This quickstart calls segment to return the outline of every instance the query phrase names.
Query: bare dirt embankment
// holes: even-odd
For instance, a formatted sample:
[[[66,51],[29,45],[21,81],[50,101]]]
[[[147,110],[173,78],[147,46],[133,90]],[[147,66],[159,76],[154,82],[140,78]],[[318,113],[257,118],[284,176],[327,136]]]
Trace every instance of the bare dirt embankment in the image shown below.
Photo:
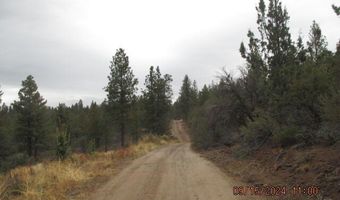
[[[340,199],[340,144],[331,146],[314,146],[304,147],[297,145],[287,148],[274,148],[269,146],[265,146],[252,153],[246,157],[238,158],[234,155],[238,150],[234,146],[228,147],[226,146],[213,148],[198,152],[204,157],[214,163],[227,174],[237,180],[247,183],[246,185],[258,185],[285,186],[290,189],[295,186],[300,186],[306,188],[310,188],[314,186],[320,188],[318,195],[300,194],[292,195],[292,190],[282,197],[276,199],[303,200],[307,199],[320,200],[336,200]]]
[[[137,159],[124,169],[116,176],[111,179],[107,184],[95,192],[90,199],[103,200],[222,200],[255,199],[248,197],[237,197],[233,195],[233,186],[237,183],[223,173],[213,164],[192,151],[190,147],[189,138],[181,121],[174,121],[172,125],[173,133],[182,143],[168,145]]]

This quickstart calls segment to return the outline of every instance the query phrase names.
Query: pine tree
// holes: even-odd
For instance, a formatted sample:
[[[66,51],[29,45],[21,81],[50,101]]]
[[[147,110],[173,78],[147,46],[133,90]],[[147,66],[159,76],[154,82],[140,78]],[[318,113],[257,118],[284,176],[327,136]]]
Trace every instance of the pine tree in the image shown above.
[[[319,60],[323,54],[327,51],[327,43],[326,38],[322,33],[321,29],[318,24],[314,21],[310,28],[309,37],[309,41],[307,41],[308,51],[309,56],[311,60],[315,62]]]
[[[89,115],[89,133],[88,140],[90,141],[94,141],[95,145],[95,148],[99,148],[103,138],[104,134],[104,130],[105,128],[103,122],[103,115],[102,108],[98,106],[95,102],[92,102],[90,106]]]
[[[332,6],[332,7],[334,11],[337,15],[340,15],[340,7],[333,5]]]
[[[198,101],[199,105],[203,105],[209,98],[210,96],[210,91],[208,87],[206,86],[208,85],[204,85],[201,91],[199,92],[198,97]]]
[[[193,108],[197,102],[197,95],[198,97],[197,90],[197,86],[194,86],[197,84],[193,84],[189,78],[188,75],[185,75],[180,91],[180,95],[176,103],[178,111],[176,112],[180,113],[181,117],[186,120],[188,117],[190,112]]]
[[[158,66],[155,71],[153,66],[151,65],[149,73],[146,77],[145,83],[146,89],[143,93],[144,96],[146,117],[146,123],[148,130],[154,133],[161,134],[167,132],[168,122],[168,114],[170,110],[171,106],[172,89],[171,88],[172,77],[168,74],[162,75]]]
[[[56,153],[59,159],[63,160],[69,155],[71,148],[71,141],[69,129],[69,117],[67,114],[67,108],[65,104],[59,104],[57,108],[57,113],[56,122],[57,126],[56,130],[57,138],[57,144]]]
[[[289,31],[288,23],[290,18],[286,9],[282,7],[282,3],[278,0],[269,0],[269,5],[267,9],[264,0],[260,0],[258,7],[256,7],[258,14],[257,25],[258,23],[258,30],[260,34],[260,39],[256,39],[252,33],[253,32],[248,32],[250,52],[247,57],[246,54],[242,53],[244,45],[240,48],[242,56],[246,58],[251,67],[255,64],[264,68],[260,71],[265,71],[268,67],[268,74],[272,85],[279,94],[283,92],[287,86],[287,81],[284,76],[280,75],[286,70],[285,66],[295,62],[296,50],[291,39],[291,35]]]
[[[297,57],[296,55],[297,59],[297,63],[300,65],[301,65],[306,61],[307,57],[307,50],[305,49],[301,35],[299,35],[297,42]]]
[[[22,88],[18,91],[19,101],[14,101],[13,106],[15,110],[18,114],[17,125],[18,126],[17,135],[18,140],[24,143],[26,151],[29,157],[34,156],[36,159],[39,148],[43,145],[43,141],[45,136],[45,121],[44,114],[46,110],[46,106],[45,105],[47,101],[42,97],[38,91],[38,87],[32,75],[29,75],[26,80],[22,81]]]
[[[59,159],[63,160],[69,155],[70,151],[70,137],[69,132],[68,132],[66,127],[62,126],[62,127],[57,128],[57,146],[56,153]]]
[[[137,89],[138,80],[135,78],[130,66],[129,65],[129,59],[123,49],[117,49],[116,53],[111,62],[110,69],[110,76],[108,76],[109,81],[108,86],[104,89],[107,93],[108,102],[112,110],[112,115],[115,116],[120,128],[121,138],[121,147],[125,146],[125,142],[126,126],[128,118],[128,114],[130,110],[132,102],[135,97],[135,93]]]

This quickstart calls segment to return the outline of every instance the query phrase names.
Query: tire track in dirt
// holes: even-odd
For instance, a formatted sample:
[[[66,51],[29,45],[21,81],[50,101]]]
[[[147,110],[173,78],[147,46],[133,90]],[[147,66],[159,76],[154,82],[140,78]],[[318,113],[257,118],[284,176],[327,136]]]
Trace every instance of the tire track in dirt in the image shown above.
[[[232,189],[234,185],[241,185],[233,181],[219,170],[215,165],[201,157],[191,150],[188,136],[181,121],[174,121],[172,124],[172,132],[182,143],[169,145],[151,152],[143,157],[137,159],[124,169],[116,176],[112,178],[109,182],[92,195],[90,199],[97,200],[237,200],[242,199],[247,200],[256,198],[250,196],[242,197],[237,197],[233,195]]]

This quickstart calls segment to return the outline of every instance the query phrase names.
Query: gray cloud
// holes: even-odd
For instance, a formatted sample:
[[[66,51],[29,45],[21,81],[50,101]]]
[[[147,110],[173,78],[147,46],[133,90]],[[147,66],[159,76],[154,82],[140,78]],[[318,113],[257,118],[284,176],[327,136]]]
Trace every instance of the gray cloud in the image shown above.
[[[241,41],[246,41],[246,34],[248,29],[256,30],[256,16],[255,7],[257,0],[241,0],[233,3],[222,1],[193,1],[183,3],[179,0],[170,1],[163,4],[157,1],[147,1],[142,4],[138,1],[105,1],[77,0],[73,1],[59,0],[13,0],[9,1],[0,1],[0,83],[5,93],[3,97],[5,102],[9,103],[15,99],[22,80],[30,73],[34,76],[42,93],[48,100],[48,105],[55,105],[59,102],[73,103],[81,97],[87,103],[93,101],[102,101],[106,95],[103,89],[107,82],[109,61],[117,48],[124,47],[130,57],[131,65],[140,82],[140,87],[143,87],[144,78],[150,65],[159,65],[163,73],[172,74],[174,79],[174,90],[177,95],[184,74],[188,74],[193,79],[197,80],[200,87],[211,82],[223,66],[235,73],[244,62],[239,55],[238,50]],[[307,39],[309,27],[313,19],[319,22],[328,40],[330,49],[334,50],[339,37],[340,28],[339,24],[340,20],[332,11],[330,6],[336,2],[332,0],[321,1],[315,0],[310,1],[304,0],[297,2],[293,0],[288,0],[283,2],[287,6],[291,19],[291,33],[296,37],[300,32]]]

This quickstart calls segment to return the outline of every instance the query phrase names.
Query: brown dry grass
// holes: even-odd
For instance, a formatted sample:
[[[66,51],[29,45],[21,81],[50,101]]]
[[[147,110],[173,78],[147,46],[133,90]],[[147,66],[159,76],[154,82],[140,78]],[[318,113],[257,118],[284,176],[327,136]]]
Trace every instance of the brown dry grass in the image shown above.
[[[23,199],[28,200],[60,200],[69,199],[72,195],[72,199],[83,198],[85,193],[81,190],[87,188],[82,186],[87,185],[92,182],[96,182],[97,177],[110,177],[116,169],[119,163],[127,159],[136,158],[145,154],[161,146],[175,141],[173,138],[165,136],[155,137],[157,136],[147,135],[142,138],[137,144],[132,145],[127,148],[106,152],[98,152],[91,154],[74,154],[64,161],[53,161],[40,163],[32,166],[18,167],[10,171],[4,175],[0,175],[0,199],[6,200],[8,199],[15,200],[19,200]]]

